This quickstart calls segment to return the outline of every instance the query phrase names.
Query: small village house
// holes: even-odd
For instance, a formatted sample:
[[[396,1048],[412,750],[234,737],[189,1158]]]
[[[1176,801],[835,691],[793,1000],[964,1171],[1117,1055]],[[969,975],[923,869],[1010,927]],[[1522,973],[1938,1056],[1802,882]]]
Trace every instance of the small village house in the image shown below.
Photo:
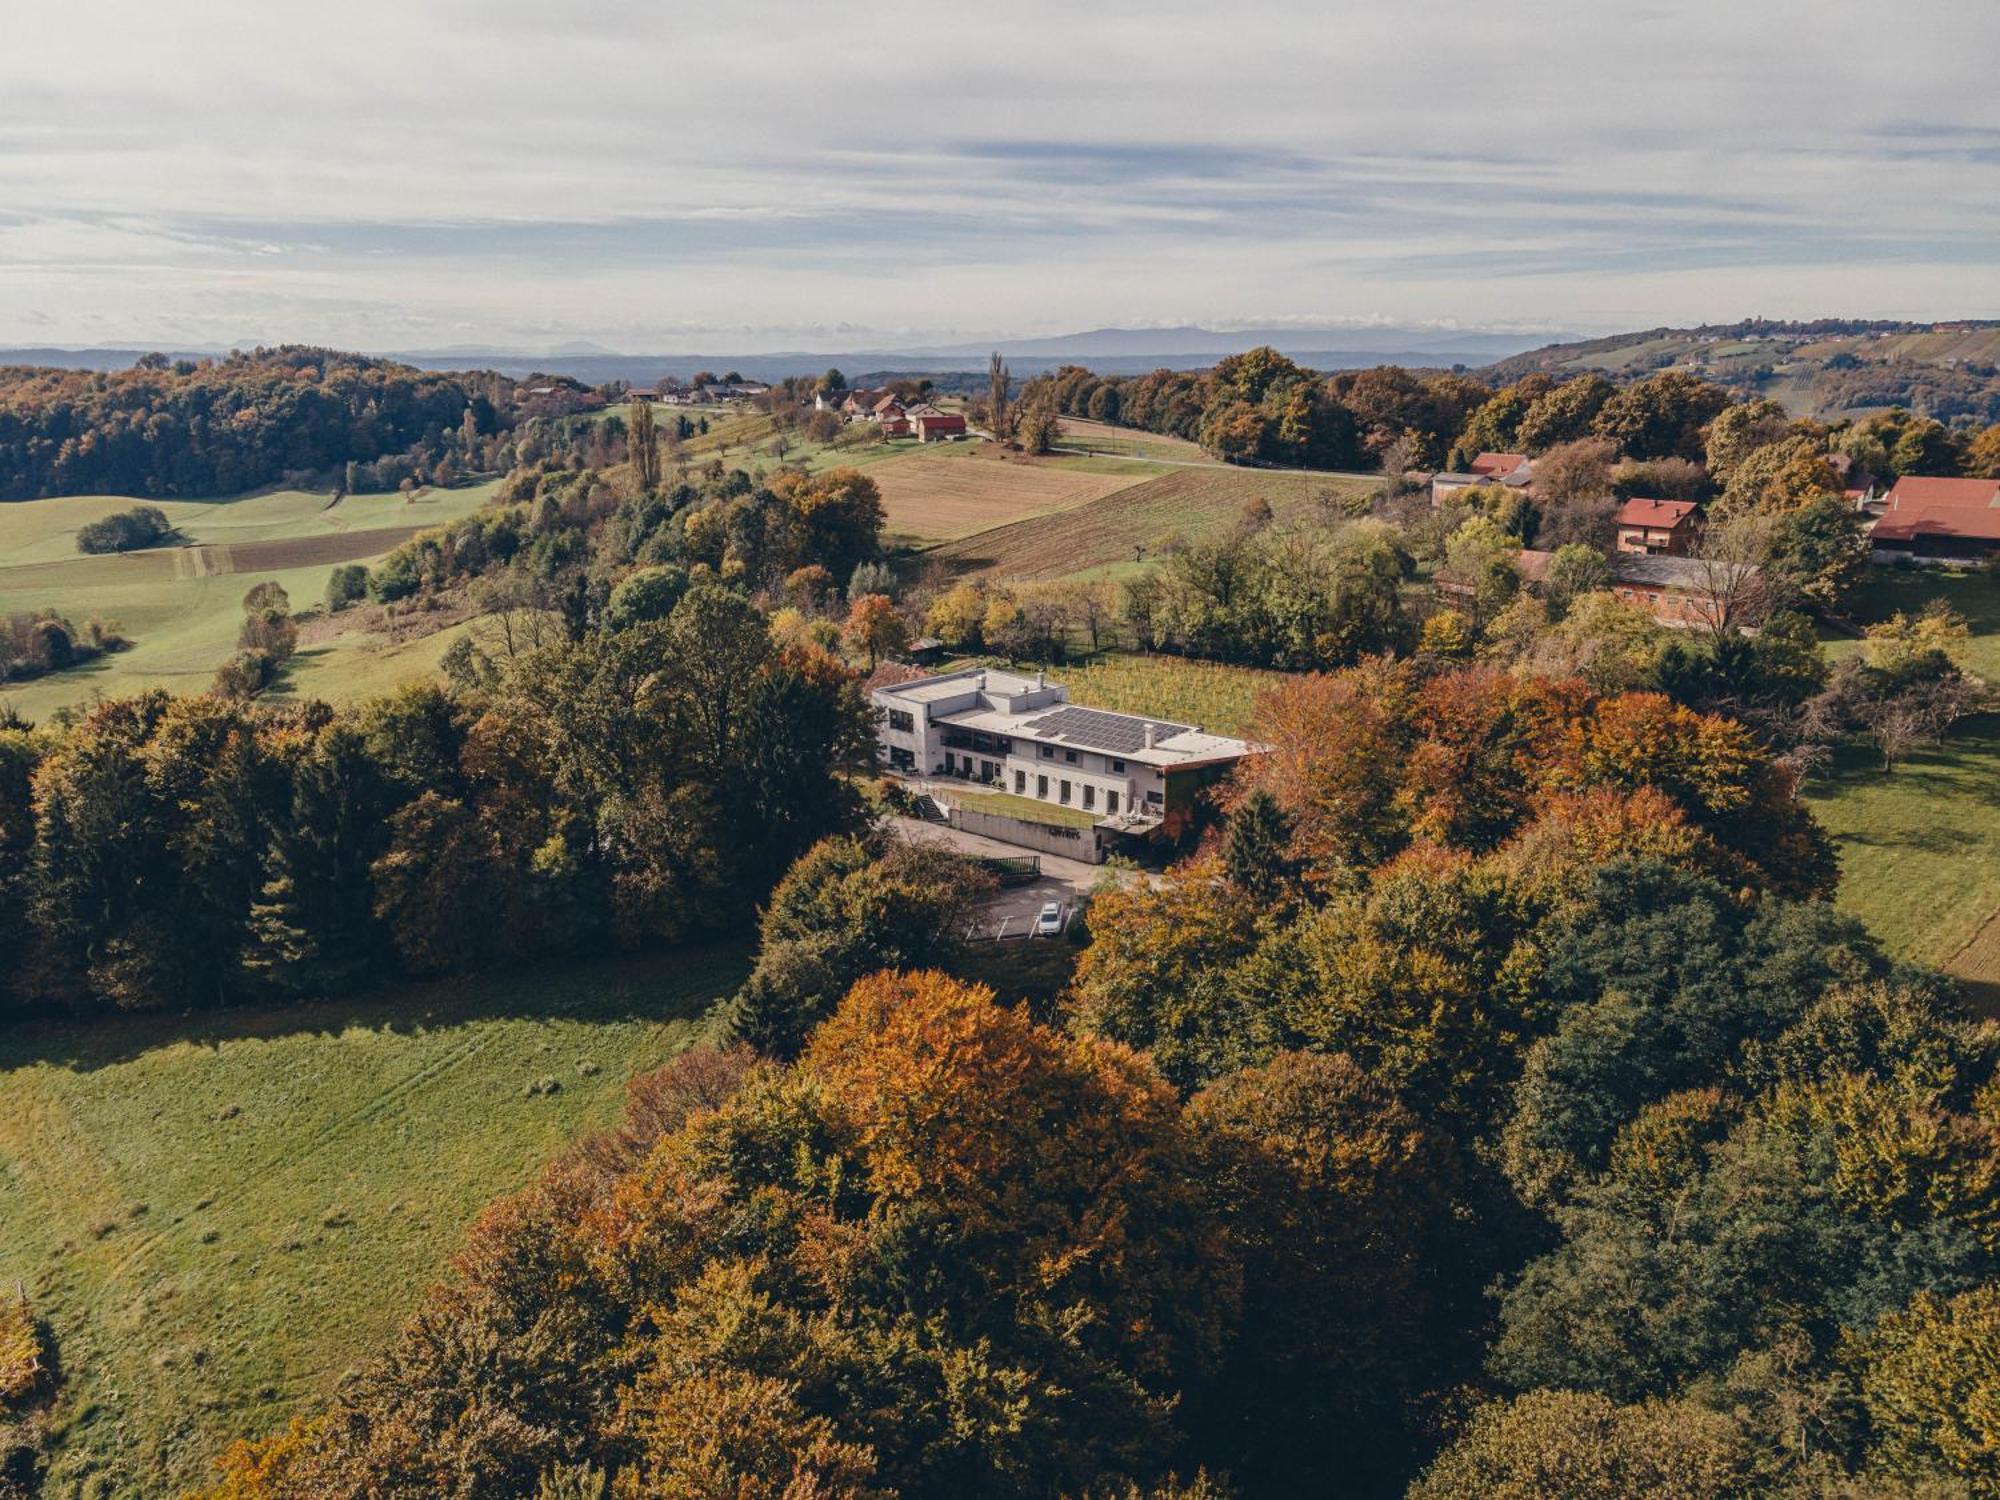
[[[1525,455],[1504,453],[1482,452],[1476,456],[1465,472],[1444,471],[1432,475],[1430,485],[1433,505],[1445,505],[1455,492],[1486,485],[1493,485],[1525,490],[1532,484],[1532,461]]]
[[[1699,507],[1693,502],[1633,498],[1624,502],[1616,517],[1616,547],[1619,552],[1632,554],[1686,556],[1691,550],[1700,521]]]
[[[1469,472],[1480,481],[1490,483],[1527,483],[1532,469],[1531,460],[1524,454],[1482,451],[1468,464]]]

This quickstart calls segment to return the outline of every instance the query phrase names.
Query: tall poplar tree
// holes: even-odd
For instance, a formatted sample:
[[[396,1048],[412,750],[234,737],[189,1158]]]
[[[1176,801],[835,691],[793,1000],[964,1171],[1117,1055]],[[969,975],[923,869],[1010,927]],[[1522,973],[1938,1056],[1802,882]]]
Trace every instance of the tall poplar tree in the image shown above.
[[[990,361],[990,396],[991,422],[994,440],[1004,445],[1009,441],[1011,424],[1009,405],[1010,374],[997,349],[992,353]]]

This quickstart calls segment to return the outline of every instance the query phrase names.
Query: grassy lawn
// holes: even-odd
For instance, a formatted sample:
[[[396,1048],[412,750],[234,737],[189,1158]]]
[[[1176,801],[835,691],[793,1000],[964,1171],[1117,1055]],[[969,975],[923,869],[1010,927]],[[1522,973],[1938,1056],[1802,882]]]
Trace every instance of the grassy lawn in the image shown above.
[[[1007,817],[1053,826],[1084,828],[1091,827],[1099,820],[1100,814],[1004,792],[988,793],[963,791],[951,786],[942,795],[972,811]]]
[[[1968,621],[1972,634],[1959,654],[1960,665],[1991,683],[2000,684],[2000,580],[1985,572],[1872,567],[1848,606],[1851,616],[1862,625],[1878,623],[1898,611],[1914,615],[1933,599],[1942,599]],[[1858,641],[1828,641],[1829,654],[1837,656],[1859,650]]]
[[[142,1017],[0,1037],[0,1282],[22,1281],[53,1327],[65,1370],[48,1497],[170,1496],[207,1477],[210,1460],[235,1435],[266,1432],[325,1396],[341,1372],[380,1343],[442,1272],[468,1221],[489,1199],[519,1186],[578,1133],[615,1117],[624,1080],[689,1045],[709,1004],[739,983],[746,960],[733,949],[624,958],[550,972],[402,987],[357,1003],[191,1017]],[[558,1082],[555,1092],[529,1092],[543,1078]]]
[[[1941,967],[1961,980],[1989,1013],[2000,1015],[2000,714],[1962,723],[1943,746],[1921,751],[1885,776],[1874,753],[1863,747],[1845,748],[1833,768],[1805,789],[1816,814],[1838,844],[1843,865],[1839,904],[1864,920],[1896,955]],[[1877,623],[1899,610],[1913,614],[1940,597],[1967,619],[1973,633],[1956,654],[1962,666],[1991,684],[2000,684],[2000,581],[1982,572],[1871,567],[1848,610],[1861,625]],[[1828,655],[1839,658],[1861,649],[1852,638],[1827,640]]]
[[[1988,716],[1964,722],[1943,747],[1919,752],[1886,775],[1873,752],[1857,746],[1843,751],[1834,768],[1807,787],[1807,797],[1819,819],[1838,844],[1843,871],[1838,904],[1866,922],[1896,955],[1942,968],[1983,989],[1989,1006],[2000,1000],[2000,954],[1973,940],[2000,909],[2000,716]]]

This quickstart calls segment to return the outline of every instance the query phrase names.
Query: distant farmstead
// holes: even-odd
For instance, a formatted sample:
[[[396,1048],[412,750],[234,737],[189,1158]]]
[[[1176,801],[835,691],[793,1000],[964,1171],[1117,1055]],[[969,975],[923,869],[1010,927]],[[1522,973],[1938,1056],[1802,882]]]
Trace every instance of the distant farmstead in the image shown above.
[[[957,412],[946,412],[932,406],[920,405],[909,410],[907,418],[912,434],[920,443],[965,437],[968,429],[965,415]]]

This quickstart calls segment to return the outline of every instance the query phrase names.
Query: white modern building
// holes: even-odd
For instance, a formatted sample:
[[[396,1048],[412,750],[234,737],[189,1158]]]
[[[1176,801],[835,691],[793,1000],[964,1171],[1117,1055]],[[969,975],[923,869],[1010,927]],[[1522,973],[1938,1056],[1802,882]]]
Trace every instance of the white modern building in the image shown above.
[[[1199,793],[1254,748],[1243,740],[1204,732],[1199,726],[1073,705],[1064,686],[1033,675],[988,668],[972,668],[876,688],[878,755],[888,768],[915,776],[952,779],[1094,815],[1107,831],[1141,835],[1158,829],[1176,836],[1196,814]]]

